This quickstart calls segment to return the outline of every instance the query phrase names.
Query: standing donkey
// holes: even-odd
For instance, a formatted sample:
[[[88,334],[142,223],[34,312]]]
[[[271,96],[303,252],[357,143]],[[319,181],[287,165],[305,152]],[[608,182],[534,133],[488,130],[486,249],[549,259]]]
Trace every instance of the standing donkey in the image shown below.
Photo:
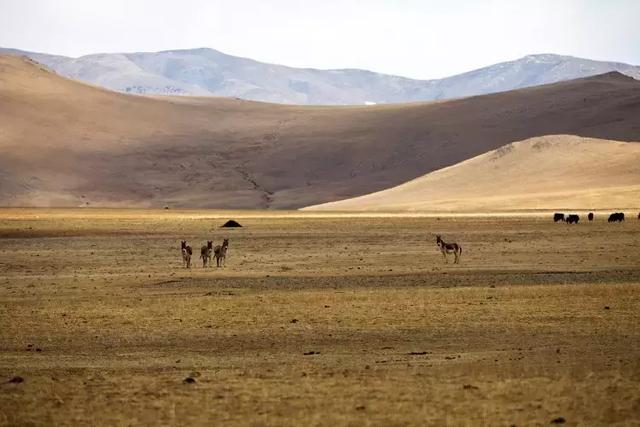
[[[183,261],[185,268],[191,268],[191,263],[192,249],[189,245],[188,246],[186,241],[181,241],[181,250]]]
[[[453,253],[455,258],[454,263],[455,264],[459,263],[459,259],[462,253],[462,248],[459,244],[455,243],[447,243],[442,239],[440,235],[437,235],[436,243],[440,250],[446,263],[448,263],[447,254]]]
[[[223,241],[222,245],[217,245],[214,249],[214,255],[216,260],[217,266],[218,268],[222,265],[226,264],[226,256],[228,249],[229,241],[226,237]]]
[[[212,252],[213,250],[212,241],[207,241],[206,245],[201,247],[201,257],[203,264],[203,268],[205,268],[208,263],[210,267],[211,265]]]

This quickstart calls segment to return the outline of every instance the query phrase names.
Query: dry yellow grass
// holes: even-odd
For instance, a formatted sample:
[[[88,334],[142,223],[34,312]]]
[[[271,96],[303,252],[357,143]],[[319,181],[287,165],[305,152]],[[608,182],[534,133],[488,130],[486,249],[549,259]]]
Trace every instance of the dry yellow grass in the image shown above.
[[[392,188],[360,197],[308,207],[307,210],[378,211],[488,211],[554,209],[601,209],[640,208],[640,144],[564,135],[554,135],[534,138],[513,143],[449,167],[428,174]]]
[[[108,210],[0,210],[0,425],[183,425],[545,425],[562,416],[569,425],[640,424],[640,220],[611,225],[599,214],[594,222],[572,226],[552,223],[549,217],[317,217],[298,213]],[[196,249],[208,238],[218,241],[225,235],[232,240],[226,269],[180,268],[179,240],[186,237]],[[434,232],[461,243],[464,249],[461,265],[444,264],[434,244]],[[217,227],[231,216],[246,227],[223,231]],[[4,382],[17,375],[26,380],[19,384]],[[187,376],[196,379],[194,384],[182,383]]]

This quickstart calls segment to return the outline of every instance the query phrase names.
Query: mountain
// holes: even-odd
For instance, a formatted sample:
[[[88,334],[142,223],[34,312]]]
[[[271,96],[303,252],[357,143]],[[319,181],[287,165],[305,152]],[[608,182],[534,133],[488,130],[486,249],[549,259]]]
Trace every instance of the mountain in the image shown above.
[[[438,100],[500,92],[568,80],[615,71],[640,79],[640,67],[620,63],[596,61],[552,54],[532,55],[514,61],[502,63],[455,76],[437,80],[416,80],[355,69],[325,70],[295,68],[258,62],[250,59],[231,56],[212,49],[177,50],[147,53],[98,54],[72,58],[0,48],[0,53],[22,54],[48,66],[60,75],[126,93],[174,95],[191,95],[236,97],[248,100],[290,104],[334,104],[397,103]]]
[[[0,206],[109,206],[239,208],[298,208],[380,191],[519,140],[547,134],[569,134],[613,140],[640,141],[640,81],[615,73],[507,92],[440,102],[367,106],[294,106],[261,103],[230,98],[158,97],[136,96],[113,92],[61,77],[28,58],[0,55]]]
[[[640,202],[640,144],[563,135],[553,135],[533,138],[513,143],[449,167],[435,171],[390,189],[351,199],[309,207],[308,210],[404,211],[487,211],[535,209],[584,209],[639,208]]]

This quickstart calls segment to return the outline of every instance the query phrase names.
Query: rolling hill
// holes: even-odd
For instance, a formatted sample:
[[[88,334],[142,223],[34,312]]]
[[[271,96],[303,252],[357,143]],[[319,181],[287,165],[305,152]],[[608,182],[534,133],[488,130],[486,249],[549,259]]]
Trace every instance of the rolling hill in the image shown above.
[[[390,189],[351,199],[309,207],[308,210],[406,211],[501,211],[548,209],[583,209],[638,208],[640,204],[640,144],[563,135],[553,135],[533,138],[513,143],[449,167],[435,171]]]
[[[227,98],[161,97],[135,96],[112,92],[65,78],[26,58],[0,55],[0,204],[4,206],[108,206],[242,208],[298,208],[357,196],[382,190],[519,140],[546,134],[572,134],[597,138],[631,141],[640,141],[640,81],[615,73],[508,92],[448,101],[395,105],[329,107],[276,105]]]
[[[291,104],[335,104],[396,103],[439,100],[493,93],[558,82],[616,71],[640,80],[640,67],[621,63],[597,61],[580,58],[550,54],[531,55],[512,61],[497,64],[447,78],[431,80],[418,80],[355,69],[325,70],[296,68],[260,62],[225,54],[208,48],[136,53],[96,54],[75,58],[0,48],[0,52],[25,55],[49,67],[60,75],[126,93],[238,97],[242,99]]]

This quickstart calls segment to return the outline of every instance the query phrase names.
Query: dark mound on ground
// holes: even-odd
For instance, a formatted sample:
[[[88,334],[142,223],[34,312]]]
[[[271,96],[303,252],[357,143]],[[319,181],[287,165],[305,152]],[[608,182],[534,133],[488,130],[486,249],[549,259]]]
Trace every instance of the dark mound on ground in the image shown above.
[[[234,220],[229,220],[224,224],[220,227],[226,228],[230,228],[241,227],[243,226],[236,221]]]

